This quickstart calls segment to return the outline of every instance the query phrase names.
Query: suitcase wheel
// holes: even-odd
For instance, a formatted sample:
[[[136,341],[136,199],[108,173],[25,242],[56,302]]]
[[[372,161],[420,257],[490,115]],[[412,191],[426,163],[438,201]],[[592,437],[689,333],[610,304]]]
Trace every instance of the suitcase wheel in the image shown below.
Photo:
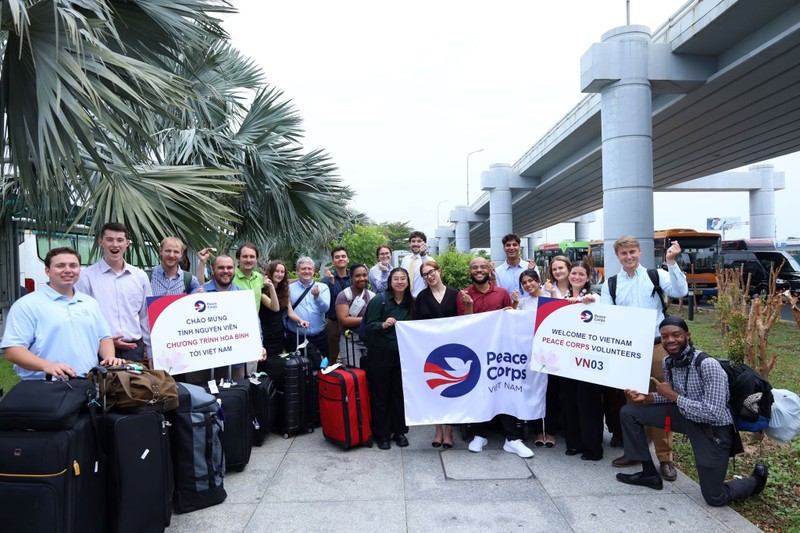
[[[314,432],[314,428],[308,428],[307,431],[307,433],[312,433]]]
[[[284,433],[283,436],[284,439],[287,439],[291,436],[287,433]]]
[[[363,444],[369,448],[373,448],[373,439],[371,436],[366,443]]]

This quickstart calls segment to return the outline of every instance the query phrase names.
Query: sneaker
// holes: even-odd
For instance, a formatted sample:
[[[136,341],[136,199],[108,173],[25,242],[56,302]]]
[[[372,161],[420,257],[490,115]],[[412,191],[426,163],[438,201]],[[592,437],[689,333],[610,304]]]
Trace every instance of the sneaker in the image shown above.
[[[517,454],[519,457],[526,458],[530,458],[534,456],[534,452],[527,447],[520,438],[516,440],[506,440],[503,449],[508,452]]]
[[[488,444],[488,440],[485,438],[476,435],[473,439],[468,446],[469,451],[476,453],[480,453],[485,445]]]

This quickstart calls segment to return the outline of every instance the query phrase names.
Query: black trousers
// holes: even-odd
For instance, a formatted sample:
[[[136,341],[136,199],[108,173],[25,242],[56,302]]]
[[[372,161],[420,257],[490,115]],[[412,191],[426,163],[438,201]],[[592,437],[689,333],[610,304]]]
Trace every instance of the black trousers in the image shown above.
[[[515,440],[522,439],[522,433],[518,423],[519,423],[519,419],[511,415],[505,414],[499,414],[495,417],[499,420],[503,428],[505,438],[510,441]],[[483,422],[473,425],[475,435],[487,439],[490,422]]]
[[[666,416],[670,417],[672,430],[688,436],[694,453],[702,495],[708,504],[714,506],[723,506],[734,500],[742,499],[752,495],[757,483],[756,478],[750,477],[724,482],[729,458],[737,436],[733,425],[717,426],[697,423],[687,419],[681,413],[675,403],[642,405],[638,404],[630,404],[623,407],[620,416],[624,440],[625,458],[647,462],[652,460],[644,430],[644,426],[664,428]]]
[[[142,362],[144,358],[144,343],[142,339],[138,339],[140,340],[135,341],[136,347],[129,350],[125,350],[115,349],[115,356],[118,358],[125,359],[129,361],[138,362]]]
[[[564,410],[565,438],[567,448],[579,450],[592,457],[602,457],[603,453],[602,441],[604,432],[603,423],[603,386],[571,379],[565,378],[561,382],[562,403]]]
[[[404,400],[399,352],[395,350],[385,350],[371,346],[368,350],[369,356],[369,366],[367,374],[368,385],[372,415],[372,431],[376,440],[387,439],[393,434],[404,434],[408,432],[408,427],[405,423]]]
[[[545,418],[532,421],[532,429],[535,434],[540,434],[555,435],[562,430],[562,423],[561,421],[562,409],[560,397],[561,393],[560,386],[562,378],[554,375],[549,375],[546,393],[546,397]]]

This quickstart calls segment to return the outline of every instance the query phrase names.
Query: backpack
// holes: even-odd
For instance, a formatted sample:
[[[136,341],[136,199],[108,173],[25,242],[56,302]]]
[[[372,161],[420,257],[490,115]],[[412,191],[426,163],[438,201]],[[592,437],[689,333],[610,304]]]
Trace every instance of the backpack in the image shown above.
[[[651,297],[658,293],[658,295],[662,304],[662,311],[665,317],[667,316],[667,304],[663,290],[660,285],[660,280],[657,269],[647,269],[647,274],[654,287],[651,293]],[[607,285],[613,304],[616,305],[616,297],[617,275],[613,275],[607,279]]]
[[[185,271],[183,271],[184,293],[187,294],[191,294],[191,287],[192,273]],[[147,271],[148,278],[152,283],[152,269]]]
[[[366,328],[366,322],[365,317],[362,319],[358,329],[358,335],[360,340],[365,343],[369,340],[369,334]],[[383,310],[385,309],[387,300],[385,292],[380,293],[382,305],[381,317],[383,314]]]
[[[732,365],[728,360],[719,360],[720,365],[728,377],[729,399],[729,406],[736,428],[741,431],[760,432],[768,426],[773,402],[772,386],[766,379],[746,364]],[[700,351],[695,359],[694,365],[701,376],[701,364],[703,360],[712,356]],[[670,382],[672,378],[670,370]]]

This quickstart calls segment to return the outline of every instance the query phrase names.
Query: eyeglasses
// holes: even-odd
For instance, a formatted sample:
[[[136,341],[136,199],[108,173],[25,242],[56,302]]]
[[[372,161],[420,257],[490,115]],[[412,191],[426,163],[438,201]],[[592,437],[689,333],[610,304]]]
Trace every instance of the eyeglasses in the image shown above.
[[[432,269],[428,271],[421,274],[423,278],[433,278],[434,274],[438,271],[436,269]]]

